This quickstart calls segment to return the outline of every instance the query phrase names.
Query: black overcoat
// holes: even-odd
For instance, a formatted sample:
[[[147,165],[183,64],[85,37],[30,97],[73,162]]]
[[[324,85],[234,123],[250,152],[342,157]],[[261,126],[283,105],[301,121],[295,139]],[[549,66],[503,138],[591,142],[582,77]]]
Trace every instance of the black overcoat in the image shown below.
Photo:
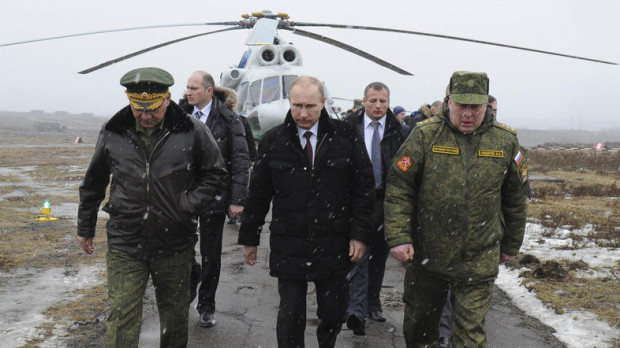
[[[372,167],[362,139],[355,128],[338,120],[331,119],[323,108],[319,122],[314,168],[308,164],[301,146],[296,125],[289,110],[283,124],[267,132],[259,142],[258,155],[251,178],[249,195],[242,218],[238,244],[256,247],[259,243],[261,229],[272,202],[272,213],[269,262],[271,275],[280,278],[314,280],[346,274],[353,266],[349,254],[349,240],[355,239],[366,243],[371,232],[374,209],[374,181]]]
[[[226,182],[226,187],[221,197],[213,202],[207,210],[206,215],[226,213],[230,204],[239,205],[244,205],[249,177],[249,158],[248,145],[243,124],[239,116],[235,113],[237,100],[235,92],[229,88],[215,87],[212,102],[212,106],[206,123],[217,143],[229,175]],[[190,115],[194,107],[183,98],[178,104]]]

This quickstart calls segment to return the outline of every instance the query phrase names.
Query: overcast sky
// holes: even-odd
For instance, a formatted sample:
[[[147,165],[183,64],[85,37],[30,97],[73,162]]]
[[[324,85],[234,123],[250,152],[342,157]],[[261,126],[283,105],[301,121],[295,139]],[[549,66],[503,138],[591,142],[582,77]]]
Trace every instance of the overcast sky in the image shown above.
[[[292,21],[377,26],[471,38],[616,62],[620,62],[620,2],[615,0],[599,1],[560,0],[478,1],[441,0],[433,1],[331,1],[317,0],[308,2],[239,0],[224,2],[192,1],[109,1],[96,3],[74,0],[52,1],[20,1],[0,0],[3,9],[0,13],[0,44],[66,34],[141,26],[241,20],[240,14],[266,9],[289,13]],[[545,129],[620,129],[620,67],[509,49],[421,36],[344,29],[302,28],[342,41],[377,56],[413,73],[413,77],[403,76],[340,49],[284,31],[279,34],[300,49],[305,67],[313,74],[324,80],[332,95],[343,98],[360,98],[368,82],[383,81],[392,89],[391,106],[401,105],[408,110],[417,110],[422,103],[430,103],[442,97],[452,72],[462,70],[487,72],[490,78],[490,91],[499,101],[498,119],[516,128]],[[118,80],[124,73],[137,67],[156,66],[172,72],[176,82],[171,90],[176,101],[182,94],[188,77],[195,69],[207,70],[217,78],[221,71],[238,62],[246,47],[247,29],[197,38],[151,52],[86,75],[77,72],[111,59],[172,39],[222,28],[204,27],[165,28],[106,34],[0,47],[0,67],[2,74],[0,111],[28,111],[32,110],[84,112],[110,116],[128,103]],[[351,104],[340,102],[344,109]]]

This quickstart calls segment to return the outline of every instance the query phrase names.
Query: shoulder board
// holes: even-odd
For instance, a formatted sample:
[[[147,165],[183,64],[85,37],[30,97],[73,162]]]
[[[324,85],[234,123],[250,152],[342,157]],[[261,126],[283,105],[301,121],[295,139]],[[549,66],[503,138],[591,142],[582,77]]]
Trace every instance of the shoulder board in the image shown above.
[[[423,121],[419,122],[414,126],[417,127],[423,126],[428,124],[441,122],[441,120],[437,117],[431,117]]]
[[[517,133],[517,131],[513,128],[507,125],[500,122],[495,121],[493,125],[499,128],[503,129],[516,135]]]

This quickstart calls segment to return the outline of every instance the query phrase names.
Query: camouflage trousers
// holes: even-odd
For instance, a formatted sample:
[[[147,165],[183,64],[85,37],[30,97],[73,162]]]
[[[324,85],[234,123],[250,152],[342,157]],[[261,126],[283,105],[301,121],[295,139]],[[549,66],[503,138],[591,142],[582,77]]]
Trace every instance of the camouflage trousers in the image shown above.
[[[191,268],[194,252],[192,248],[171,257],[150,261],[132,258],[125,252],[112,249],[108,249],[106,257],[110,314],[106,323],[106,334],[105,347],[138,347],[143,309],[143,298],[150,274],[154,285],[160,324],[160,347],[186,347],[188,339],[189,297],[189,285]]]
[[[451,284],[454,292],[451,345],[453,347],[486,347],[486,337],[483,326],[486,314],[490,306],[494,281],[490,281],[473,284],[452,283],[446,280],[433,277],[422,271],[420,266],[411,261],[407,266],[405,277],[403,300],[405,304],[405,312],[403,326],[403,333],[408,348],[419,347],[437,347],[439,338],[439,325],[449,286]]]

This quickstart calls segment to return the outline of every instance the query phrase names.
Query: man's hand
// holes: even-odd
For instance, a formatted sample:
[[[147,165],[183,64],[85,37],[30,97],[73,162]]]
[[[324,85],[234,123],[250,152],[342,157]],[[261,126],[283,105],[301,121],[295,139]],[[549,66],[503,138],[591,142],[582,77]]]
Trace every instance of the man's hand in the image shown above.
[[[391,248],[390,253],[391,253],[393,257],[402,262],[408,261],[409,260],[413,260],[414,254],[414,249],[412,245],[413,244],[403,244],[395,247]]]
[[[501,264],[509,261],[513,259],[515,257],[510,255],[509,255],[505,253],[501,252],[500,257],[499,263]]]
[[[92,254],[94,250],[93,242],[93,238],[92,237],[90,238],[82,237],[78,236],[78,240],[83,250],[88,254]]]
[[[245,261],[245,263],[253,267],[256,263],[257,257],[257,247],[255,246],[244,246],[243,250],[243,254]]]
[[[242,213],[244,209],[245,208],[241,205],[235,205],[231,204],[230,206],[229,204],[228,215],[231,218],[239,218]]]
[[[366,249],[366,245],[362,242],[351,238],[350,243],[349,256],[351,257],[351,261],[354,262],[358,261],[360,259],[364,256]]]

